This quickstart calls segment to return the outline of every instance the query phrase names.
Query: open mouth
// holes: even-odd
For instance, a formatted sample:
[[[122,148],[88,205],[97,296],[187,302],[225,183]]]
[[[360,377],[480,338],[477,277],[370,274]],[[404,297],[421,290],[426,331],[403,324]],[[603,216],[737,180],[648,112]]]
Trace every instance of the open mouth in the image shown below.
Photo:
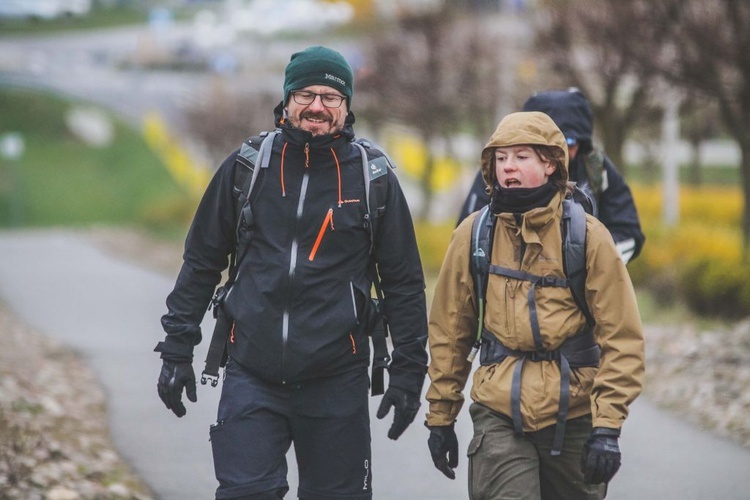
[[[506,179],[505,182],[505,187],[508,188],[516,187],[520,187],[521,183],[516,179]]]
[[[329,121],[329,117],[323,115],[309,114],[302,114],[301,118],[315,124],[319,124],[328,123]]]

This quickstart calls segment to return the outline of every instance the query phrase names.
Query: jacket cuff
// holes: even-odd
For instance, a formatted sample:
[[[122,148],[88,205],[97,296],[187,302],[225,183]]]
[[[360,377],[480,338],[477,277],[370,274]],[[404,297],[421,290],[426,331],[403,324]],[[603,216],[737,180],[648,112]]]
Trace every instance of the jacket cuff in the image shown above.
[[[460,412],[461,405],[457,403],[438,401],[431,401],[429,404],[429,412],[426,417],[426,424],[430,426],[444,426],[452,424],[456,419],[456,415]]]
[[[188,362],[192,363],[193,357],[193,347],[187,345],[166,341],[162,342],[159,342],[154,349],[154,352],[161,352],[161,359],[176,362]]]
[[[620,429],[607,428],[603,427],[594,427],[592,431],[592,437],[609,437],[620,438]]]
[[[389,378],[389,387],[396,387],[414,394],[421,396],[424,380],[427,373],[420,373],[401,370],[398,369],[388,368]]]

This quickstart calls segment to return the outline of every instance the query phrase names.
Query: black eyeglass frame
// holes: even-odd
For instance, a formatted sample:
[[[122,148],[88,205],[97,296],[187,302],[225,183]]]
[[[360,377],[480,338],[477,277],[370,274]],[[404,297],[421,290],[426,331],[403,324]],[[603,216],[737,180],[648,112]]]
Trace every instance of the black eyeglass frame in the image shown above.
[[[315,100],[315,98],[319,96],[324,107],[332,109],[340,108],[346,97],[338,94],[330,93],[317,93],[305,90],[298,90],[290,92],[295,103],[302,105],[311,105]],[[326,99],[335,99],[339,99],[338,104],[326,103]]]

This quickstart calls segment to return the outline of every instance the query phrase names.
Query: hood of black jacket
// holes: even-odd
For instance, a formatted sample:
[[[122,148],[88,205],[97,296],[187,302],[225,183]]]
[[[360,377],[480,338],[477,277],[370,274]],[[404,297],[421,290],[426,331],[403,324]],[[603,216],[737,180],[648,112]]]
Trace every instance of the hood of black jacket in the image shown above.
[[[524,103],[522,111],[537,111],[542,112],[550,116],[563,133],[566,139],[572,139],[579,143],[591,143],[593,128],[593,116],[589,102],[580,90],[574,88],[567,90],[538,92],[534,94]]]

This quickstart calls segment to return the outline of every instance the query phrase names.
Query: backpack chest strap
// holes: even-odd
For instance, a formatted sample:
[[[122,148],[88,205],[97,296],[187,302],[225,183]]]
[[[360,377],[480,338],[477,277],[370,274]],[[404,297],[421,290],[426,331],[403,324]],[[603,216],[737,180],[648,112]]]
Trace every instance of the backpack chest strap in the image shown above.
[[[571,282],[566,278],[561,278],[550,276],[542,276],[536,275],[522,271],[490,264],[488,269],[489,273],[525,281],[531,282],[531,286],[528,291],[527,298],[529,306],[529,312],[531,328],[536,351],[540,352],[544,351],[538,317],[535,296],[536,287],[563,287],[568,288]]]

